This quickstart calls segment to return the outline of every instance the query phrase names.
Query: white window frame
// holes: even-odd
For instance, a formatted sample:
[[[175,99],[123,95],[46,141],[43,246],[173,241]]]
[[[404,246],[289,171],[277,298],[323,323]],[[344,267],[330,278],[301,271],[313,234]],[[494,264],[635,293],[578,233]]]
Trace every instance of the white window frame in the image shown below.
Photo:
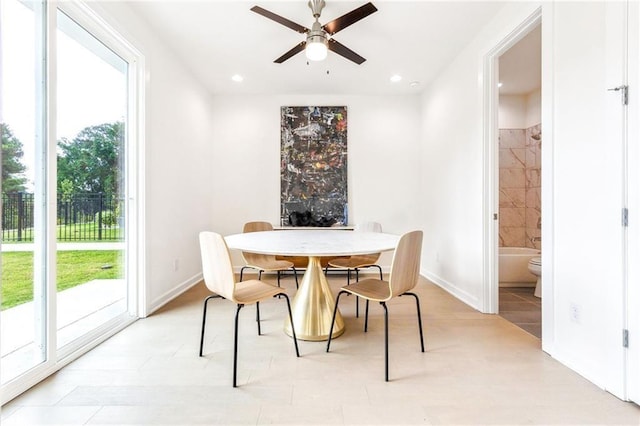
[[[144,116],[145,59],[139,50],[116,31],[101,17],[84,3],[79,1],[44,0],[46,21],[44,38],[45,74],[44,92],[36,95],[45,97],[38,100],[42,106],[47,151],[42,178],[46,178],[46,209],[55,211],[56,199],[56,112],[57,96],[55,84],[56,78],[56,52],[57,10],[61,10],[128,63],[128,104],[126,134],[127,139],[125,160],[126,176],[126,254],[125,265],[128,283],[128,312],[89,333],[73,343],[58,350],[56,343],[57,328],[56,319],[56,242],[55,233],[56,217],[50,210],[46,212],[48,237],[44,248],[47,278],[46,319],[46,337],[47,353],[46,360],[20,376],[2,386],[0,404],[4,404],[68,364],[132,323],[138,318],[146,316],[145,267],[144,196],[144,131],[145,127]]]

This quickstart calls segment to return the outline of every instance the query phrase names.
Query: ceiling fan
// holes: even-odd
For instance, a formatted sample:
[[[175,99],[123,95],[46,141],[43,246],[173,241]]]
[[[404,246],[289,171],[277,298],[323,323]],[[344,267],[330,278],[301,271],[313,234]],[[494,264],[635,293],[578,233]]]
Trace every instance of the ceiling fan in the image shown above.
[[[376,7],[370,2],[353,10],[342,16],[324,25],[319,24],[319,18],[325,5],[325,0],[309,0],[308,5],[312,11],[315,21],[310,29],[258,6],[254,6],[250,10],[298,32],[306,35],[306,39],[275,60],[274,63],[282,63],[303,50],[307,51],[306,55],[309,60],[319,61],[325,59],[328,49],[358,64],[362,64],[366,59],[356,53],[331,37],[336,33],[377,11]]]

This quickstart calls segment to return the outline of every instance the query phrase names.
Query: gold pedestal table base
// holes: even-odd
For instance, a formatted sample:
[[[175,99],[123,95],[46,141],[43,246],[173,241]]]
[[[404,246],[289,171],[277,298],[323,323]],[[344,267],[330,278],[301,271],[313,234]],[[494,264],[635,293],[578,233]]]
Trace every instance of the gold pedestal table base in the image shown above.
[[[322,341],[328,339],[335,302],[335,299],[329,286],[321,265],[320,257],[310,256],[306,271],[292,303],[292,315],[297,338],[308,341]],[[336,315],[336,320],[333,330],[332,339],[342,335],[344,331],[344,322],[339,310]],[[285,333],[292,337],[291,322],[287,317],[284,328]]]

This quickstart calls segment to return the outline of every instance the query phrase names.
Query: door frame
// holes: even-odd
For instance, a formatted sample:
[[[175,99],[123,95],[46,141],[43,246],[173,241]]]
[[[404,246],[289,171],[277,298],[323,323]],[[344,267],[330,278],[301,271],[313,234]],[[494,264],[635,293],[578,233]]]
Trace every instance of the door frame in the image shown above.
[[[498,140],[498,120],[499,98],[498,82],[499,76],[499,57],[524,37],[536,27],[542,24],[542,8],[539,7],[493,47],[483,58],[482,82],[483,86],[483,145],[484,158],[483,171],[483,266],[482,311],[486,313],[498,313],[499,284],[498,273],[499,211]],[[543,45],[544,43],[544,26],[543,28]],[[549,137],[545,132],[545,140]]]

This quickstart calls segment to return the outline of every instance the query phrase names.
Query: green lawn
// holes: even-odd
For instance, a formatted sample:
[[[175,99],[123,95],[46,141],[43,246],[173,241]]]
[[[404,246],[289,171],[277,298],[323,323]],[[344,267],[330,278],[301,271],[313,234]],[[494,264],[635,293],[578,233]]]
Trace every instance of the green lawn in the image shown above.
[[[57,290],[59,291],[97,279],[114,279],[123,277],[123,267],[121,259],[122,251],[118,250],[84,250],[80,251],[58,251],[57,256]],[[2,299],[2,310],[33,300],[33,252],[2,252],[2,281],[1,285]],[[102,269],[108,265],[113,267]]]
[[[88,223],[65,225],[58,225],[56,229],[56,237],[59,242],[74,241],[121,241],[123,238],[123,229],[116,226],[110,227],[103,227],[100,231],[96,222],[90,222]],[[22,230],[21,237],[23,241],[17,241],[17,231],[13,229],[6,229],[2,231],[2,241],[5,243],[12,243],[33,242],[33,228],[27,228]],[[101,240],[97,239],[100,233]]]

